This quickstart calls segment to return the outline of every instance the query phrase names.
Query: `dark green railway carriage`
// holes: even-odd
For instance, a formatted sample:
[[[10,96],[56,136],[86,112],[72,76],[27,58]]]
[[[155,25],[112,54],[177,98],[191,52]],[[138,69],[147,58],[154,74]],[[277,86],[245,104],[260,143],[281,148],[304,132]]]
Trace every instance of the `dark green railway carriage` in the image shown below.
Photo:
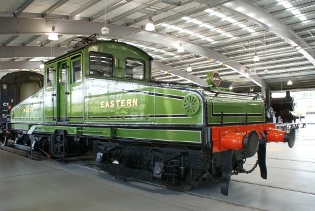
[[[264,106],[262,101],[252,96],[242,95],[205,88],[156,82],[151,80],[151,57],[139,48],[118,41],[98,41],[86,45],[55,59],[45,63],[44,88],[12,109],[11,116],[12,133],[16,136],[15,146],[28,150],[31,146],[55,157],[63,157],[83,153],[92,148],[96,154],[96,161],[99,166],[112,173],[120,172],[124,176],[140,176],[148,178],[161,178],[171,189],[182,190],[208,182],[214,182],[223,177],[222,193],[227,194],[227,187],[232,171],[239,173],[243,171],[243,158],[254,155],[258,149],[262,170],[262,176],[266,178],[265,163],[265,143],[271,141],[295,143],[291,135],[272,130],[274,124],[265,124]]]

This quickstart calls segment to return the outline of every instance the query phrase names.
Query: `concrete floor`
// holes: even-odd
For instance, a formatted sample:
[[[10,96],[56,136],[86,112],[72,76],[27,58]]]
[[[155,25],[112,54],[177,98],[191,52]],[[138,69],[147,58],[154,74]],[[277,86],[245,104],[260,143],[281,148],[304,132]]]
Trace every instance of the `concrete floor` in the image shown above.
[[[269,144],[267,150],[268,179],[264,180],[259,177],[259,168],[251,174],[244,174],[232,176],[228,197],[221,195],[219,185],[209,185],[194,189],[186,193],[174,192],[161,187],[132,181],[126,182],[118,180],[107,174],[73,164],[65,164],[52,161],[36,161],[4,151],[0,149],[0,211],[30,210],[34,211],[65,210],[106,210],[110,211],[129,210],[145,211],[152,210],[168,210],[172,211],[181,210],[279,210],[315,210],[315,139],[312,134],[315,130],[315,125],[307,125],[307,127],[299,129],[295,147],[291,149],[285,144]],[[254,157],[249,160],[246,166],[249,170],[258,158]]]

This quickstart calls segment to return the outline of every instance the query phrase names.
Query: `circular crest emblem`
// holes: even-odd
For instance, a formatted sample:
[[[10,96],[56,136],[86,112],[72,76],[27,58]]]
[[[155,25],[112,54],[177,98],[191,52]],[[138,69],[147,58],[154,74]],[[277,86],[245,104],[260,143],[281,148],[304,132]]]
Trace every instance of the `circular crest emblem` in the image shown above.
[[[200,108],[200,100],[196,95],[192,94],[189,94],[185,96],[182,103],[182,106],[188,116],[192,116],[198,113],[198,112]]]

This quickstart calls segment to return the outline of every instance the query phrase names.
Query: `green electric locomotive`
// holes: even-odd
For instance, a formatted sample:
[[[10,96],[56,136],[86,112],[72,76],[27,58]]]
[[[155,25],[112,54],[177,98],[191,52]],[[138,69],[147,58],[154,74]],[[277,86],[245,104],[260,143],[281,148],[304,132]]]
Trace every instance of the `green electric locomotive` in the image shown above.
[[[44,80],[44,88],[12,109],[10,131],[15,140],[15,146],[25,150],[39,150],[50,156],[58,158],[82,154],[90,150],[95,151],[96,163],[100,168],[118,176],[154,179],[161,179],[168,188],[181,191],[206,183],[222,182],[221,192],[227,196],[231,174],[246,172],[243,166],[245,158],[253,156],[257,152],[262,177],[267,179],[266,160],[266,142],[287,142],[291,148],[294,144],[294,129],[288,133],[275,129],[275,124],[265,123],[264,102],[256,97],[223,91],[215,88],[220,78],[216,72],[208,76],[214,82],[206,87],[160,82],[151,79],[151,56],[137,47],[111,39],[110,41],[94,41],[78,47],[62,56],[45,63]]]

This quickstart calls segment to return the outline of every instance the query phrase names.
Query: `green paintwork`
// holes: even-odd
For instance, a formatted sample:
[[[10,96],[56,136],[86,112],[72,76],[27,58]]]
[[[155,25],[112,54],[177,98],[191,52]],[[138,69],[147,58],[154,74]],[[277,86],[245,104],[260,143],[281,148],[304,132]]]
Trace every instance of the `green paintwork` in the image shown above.
[[[114,128],[103,128],[83,127],[80,131],[83,136],[95,136],[107,138],[111,138],[115,136],[116,134],[116,129]]]
[[[126,138],[140,140],[144,140],[165,141],[173,141],[201,143],[201,132],[199,131],[183,130],[171,130],[163,129],[165,130],[153,129],[148,129],[144,130],[140,129],[117,129],[116,134],[117,137],[122,138]]]
[[[32,125],[28,124],[11,124],[11,128],[16,130],[20,130],[27,131],[31,128]]]
[[[264,111],[263,102],[239,95],[231,97],[228,93],[216,95],[215,91],[207,91],[200,88],[196,89],[189,86],[162,85],[149,80],[151,76],[151,57],[142,50],[124,43],[110,41],[94,43],[68,53],[45,64],[45,84],[44,89],[22,102],[12,109],[11,114],[12,128],[18,130],[27,130],[33,125],[37,125],[35,132],[52,133],[56,130],[65,130],[70,134],[83,136],[104,137],[131,138],[142,140],[157,140],[202,143],[201,132],[206,124],[217,125],[221,123],[221,111],[224,115],[223,124],[237,123],[242,125],[246,120],[245,114],[248,113],[247,122],[264,122]],[[113,58],[113,76],[89,77],[89,51],[111,54]],[[126,71],[125,64],[126,57],[144,61],[145,72],[142,80],[125,78]],[[72,65],[77,60],[81,68],[79,80],[74,81],[75,74]],[[54,86],[49,86],[47,79],[47,71],[51,67],[51,80]],[[161,124],[164,128],[171,127],[175,129],[160,129]],[[182,129],[193,127],[194,130]],[[130,129],[135,126],[141,129]]]
[[[79,134],[78,129],[77,127],[65,126],[67,127],[63,126],[59,126],[53,125],[55,126],[45,125],[38,125],[36,129],[36,131],[48,133],[52,133],[56,130],[66,130],[68,134],[73,134],[71,135]]]
[[[228,98],[225,96],[214,97],[209,101],[208,105],[208,124],[218,124],[218,122],[221,122],[221,114],[223,111],[223,122],[227,124],[228,123],[246,123],[246,113],[247,115],[247,123],[254,122],[265,122],[264,110],[264,106],[262,100],[255,100],[255,101],[247,99],[247,100],[240,98]]]
[[[67,134],[74,135],[78,134],[79,136],[81,132],[81,129],[77,127],[65,126],[50,125],[46,125],[36,124],[36,127],[34,131],[38,132],[47,133],[54,133],[55,130],[63,130],[67,131]],[[15,123],[17,124],[12,124],[12,129],[18,130],[22,130],[26,131],[30,130],[30,128],[35,124],[27,124]]]
[[[41,90],[35,94],[27,99],[23,101],[12,109],[11,114],[11,119],[18,120],[16,121],[11,121],[14,122],[23,122],[27,121],[36,122],[41,122],[43,119],[43,109],[44,105],[43,98],[43,90]]]

